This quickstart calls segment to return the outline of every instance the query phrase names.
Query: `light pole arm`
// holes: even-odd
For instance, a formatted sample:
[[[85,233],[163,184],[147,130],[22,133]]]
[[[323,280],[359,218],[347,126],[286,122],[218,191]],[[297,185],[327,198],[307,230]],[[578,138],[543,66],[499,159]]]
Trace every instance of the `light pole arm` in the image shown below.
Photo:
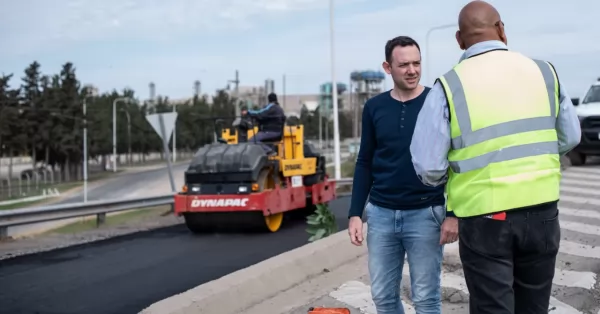
[[[441,25],[433,27],[429,29],[426,35],[426,61],[428,65],[427,66],[427,79],[432,81],[431,82],[431,83],[433,87],[433,79],[431,73],[431,68],[430,45],[430,37],[431,33],[437,30],[439,30],[449,28],[456,27],[456,24],[443,24],[445,25]]]

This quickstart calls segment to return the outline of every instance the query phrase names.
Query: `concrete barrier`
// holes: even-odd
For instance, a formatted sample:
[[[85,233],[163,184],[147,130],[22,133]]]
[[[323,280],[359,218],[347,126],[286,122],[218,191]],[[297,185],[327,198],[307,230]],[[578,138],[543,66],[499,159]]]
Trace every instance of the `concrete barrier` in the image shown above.
[[[367,253],[366,243],[361,247],[356,247],[351,244],[346,229],[328,237],[292,250],[241,270],[235,272],[182,293],[153,304],[139,313],[146,314],[189,314],[193,313],[212,314],[240,314],[244,309],[263,301],[304,281],[347,263],[351,262]],[[366,223],[364,231],[366,235]]]

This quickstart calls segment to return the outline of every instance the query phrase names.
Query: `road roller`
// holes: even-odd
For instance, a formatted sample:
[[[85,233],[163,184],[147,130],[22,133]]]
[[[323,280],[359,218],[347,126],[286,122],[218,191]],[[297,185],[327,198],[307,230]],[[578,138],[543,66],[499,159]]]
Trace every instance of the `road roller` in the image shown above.
[[[284,222],[284,216],[304,217],[313,212],[317,204],[327,203],[336,198],[335,182],[330,180],[326,172],[326,159],[311,143],[305,142],[303,124],[284,122],[281,137],[265,144],[273,149],[274,153],[269,155],[253,137],[258,131],[258,127],[246,120],[238,118],[230,127],[217,127],[224,119],[215,119],[215,142],[202,147],[197,151],[184,174],[185,182],[182,190],[175,195],[174,210],[176,215],[183,216],[188,229],[195,234],[218,230],[277,232]]]

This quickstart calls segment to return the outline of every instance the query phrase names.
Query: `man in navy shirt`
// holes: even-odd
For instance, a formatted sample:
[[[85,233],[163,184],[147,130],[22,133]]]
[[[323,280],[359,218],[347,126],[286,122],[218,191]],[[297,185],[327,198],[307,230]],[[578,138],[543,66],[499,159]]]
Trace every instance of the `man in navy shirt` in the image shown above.
[[[394,88],[368,100],[363,109],[361,143],[355,169],[352,198],[349,213],[349,234],[353,245],[363,245],[363,209],[368,222],[367,241],[369,256],[368,264],[372,285],[372,295],[378,314],[397,314],[404,313],[399,293],[405,253],[408,259],[412,288],[412,300],[418,314],[441,314],[441,292],[440,281],[443,253],[443,244],[456,241],[457,231],[456,217],[446,217],[452,214],[446,212],[444,186],[430,187],[423,184],[416,175],[412,162],[410,147],[416,120],[430,88],[420,85],[421,59],[420,47],[411,37],[400,36],[386,42],[383,66],[386,72],[392,76]]]

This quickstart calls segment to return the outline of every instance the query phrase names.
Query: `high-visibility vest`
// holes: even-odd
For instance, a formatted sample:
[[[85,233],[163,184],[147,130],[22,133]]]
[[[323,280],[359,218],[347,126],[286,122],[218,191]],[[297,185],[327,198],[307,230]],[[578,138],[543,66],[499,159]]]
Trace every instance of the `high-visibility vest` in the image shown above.
[[[558,76],[552,65],[544,61],[534,60],[512,51],[496,50],[465,59],[438,80],[442,85],[448,100],[450,116],[451,148],[448,155],[449,165],[449,175],[446,187],[448,210],[452,210],[457,217],[468,217],[504,211],[558,200],[561,174],[557,135],[555,127],[559,104]]]

